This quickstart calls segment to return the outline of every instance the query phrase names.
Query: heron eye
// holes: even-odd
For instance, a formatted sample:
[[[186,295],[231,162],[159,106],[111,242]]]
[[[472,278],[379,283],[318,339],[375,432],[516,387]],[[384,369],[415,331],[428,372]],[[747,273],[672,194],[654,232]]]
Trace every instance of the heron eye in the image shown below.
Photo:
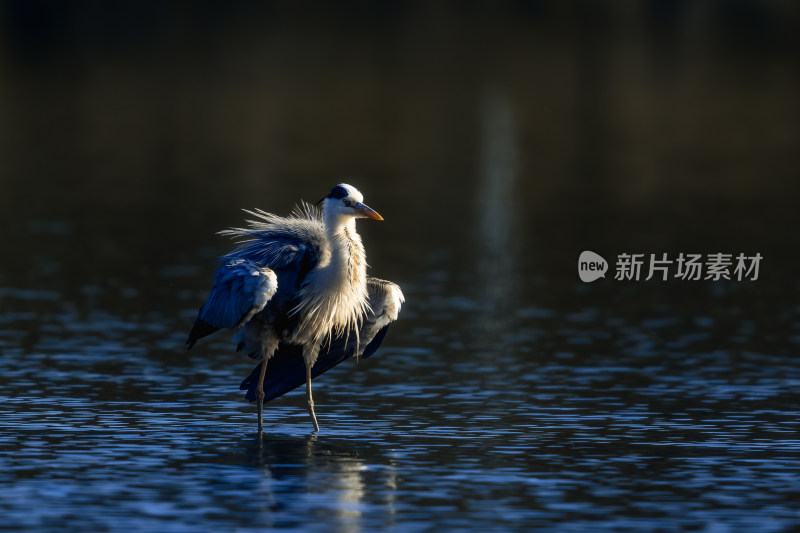
[[[344,201],[344,205],[348,207],[352,207],[353,206],[353,202],[350,200],[345,199]]]

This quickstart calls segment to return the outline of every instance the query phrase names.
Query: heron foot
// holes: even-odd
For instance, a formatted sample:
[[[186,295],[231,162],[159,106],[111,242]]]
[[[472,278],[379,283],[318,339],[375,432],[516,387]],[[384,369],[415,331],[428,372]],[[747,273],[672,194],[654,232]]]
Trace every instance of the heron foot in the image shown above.
[[[263,389],[258,389],[256,393],[257,402],[258,410],[258,432],[261,433],[263,429],[263,400],[265,396]]]
[[[258,433],[261,434],[263,429],[263,400],[265,396],[263,388],[263,384],[265,376],[267,364],[267,360],[265,359],[262,364],[262,366],[257,387],[256,394],[258,409]]]
[[[310,414],[314,427],[314,432],[319,432],[319,426],[315,415],[314,408],[314,404],[312,395],[311,382],[311,366],[307,364],[306,367],[307,402],[309,414]]]
[[[308,405],[308,410],[313,423],[314,428],[314,432],[319,432],[319,427],[316,416],[315,416],[313,399],[309,398]]]

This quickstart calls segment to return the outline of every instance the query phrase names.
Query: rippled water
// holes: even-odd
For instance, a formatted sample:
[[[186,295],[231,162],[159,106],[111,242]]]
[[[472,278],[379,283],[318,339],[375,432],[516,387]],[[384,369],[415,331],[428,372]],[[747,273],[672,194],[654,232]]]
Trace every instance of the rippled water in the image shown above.
[[[268,527],[356,531],[396,526],[403,530],[553,527],[559,531],[620,530],[783,531],[800,524],[800,371],[795,356],[800,340],[800,305],[762,315],[743,316],[725,302],[747,303],[747,293],[730,286],[704,314],[693,313],[668,298],[643,312],[639,305],[581,306],[617,295],[645,299],[645,294],[611,283],[593,290],[570,281],[568,295],[543,292],[541,299],[565,298],[560,308],[528,303],[493,323],[482,288],[452,294],[437,269],[403,284],[408,302],[380,353],[367,361],[344,363],[318,380],[315,395],[322,432],[313,436],[300,390],[267,404],[265,435],[255,434],[255,409],[244,401],[236,386],[249,371],[251,362],[232,352],[225,335],[187,354],[180,347],[207,282],[201,267],[175,265],[162,268],[157,277],[172,297],[163,309],[140,310],[150,301],[132,287],[120,287],[122,313],[87,303],[109,296],[103,287],[85,286],[76,302],[53,290],[3,287],[0,504],[4,527],[37,529],[177,531],[262,529]],[[713,295],[708,283],[689,307]],[[447,268],[447,261],[433,256],[429,263]]]

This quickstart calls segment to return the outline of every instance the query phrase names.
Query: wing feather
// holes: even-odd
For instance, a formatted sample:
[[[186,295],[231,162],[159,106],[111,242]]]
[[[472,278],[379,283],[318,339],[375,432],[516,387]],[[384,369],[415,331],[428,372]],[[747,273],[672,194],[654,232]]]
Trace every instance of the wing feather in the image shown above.
[[[239,329],[256,314],[263,310],[278,288],[277,278],[273,270],[244,259],[237,259],[221,265],[214,276],[214,284],[207,300],[199,312],[197,320],[186,343],[189,348],[199,339],[221,328]]]
[[[253,217],[244,228],[232,228],[219,233],[239,239],[236,249],[220,258],[221,265],[217,271],[213,288],[194,325],[187,341],[187,346],[191,347],[197,340],[222,328],[238,329],[265,307],[277,290],[277,273],[281,274],[283,289],[288,290],[289,286],[298,286],[303,278],[321,258],[330,254],[320,211],[304,201],[286,218],[257,209],[244,211]]]
[[[247,227],[224,230],[219,234],[233,237],[239,240],[237,248],[225,256],[222,260],[245,259],[278,270],[302,263],[307,272],[323,256],[330,253],[321,216],[316,207],[303,203],[294,210],[291,216],[282,217],[256,209],[255,211],[244,210],[255,219],[247,220]]]

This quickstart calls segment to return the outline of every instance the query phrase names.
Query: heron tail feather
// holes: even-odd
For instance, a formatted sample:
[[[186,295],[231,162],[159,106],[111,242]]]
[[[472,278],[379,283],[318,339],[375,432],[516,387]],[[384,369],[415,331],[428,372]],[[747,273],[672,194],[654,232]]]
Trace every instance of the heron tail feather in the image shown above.
[[[269,361],[263,386],[265,403],[305,384],[305,366],[302,355],[302,347],[298,345],[282,344]],[[356,344],[352,338],[347,341],[344,337],[339,337],[321,349],[316,362],[312,369],[312,379],[326,372],[354,354]],[[262,362],[254,368],[248,377],[243,380],[240,386],[240,390],[247,390],[245,397],[250,402],[255,401]],[[384,339],[389,326],[388,324],[378,332],[365,348],[360,357],[366,358],[374,354]]]

